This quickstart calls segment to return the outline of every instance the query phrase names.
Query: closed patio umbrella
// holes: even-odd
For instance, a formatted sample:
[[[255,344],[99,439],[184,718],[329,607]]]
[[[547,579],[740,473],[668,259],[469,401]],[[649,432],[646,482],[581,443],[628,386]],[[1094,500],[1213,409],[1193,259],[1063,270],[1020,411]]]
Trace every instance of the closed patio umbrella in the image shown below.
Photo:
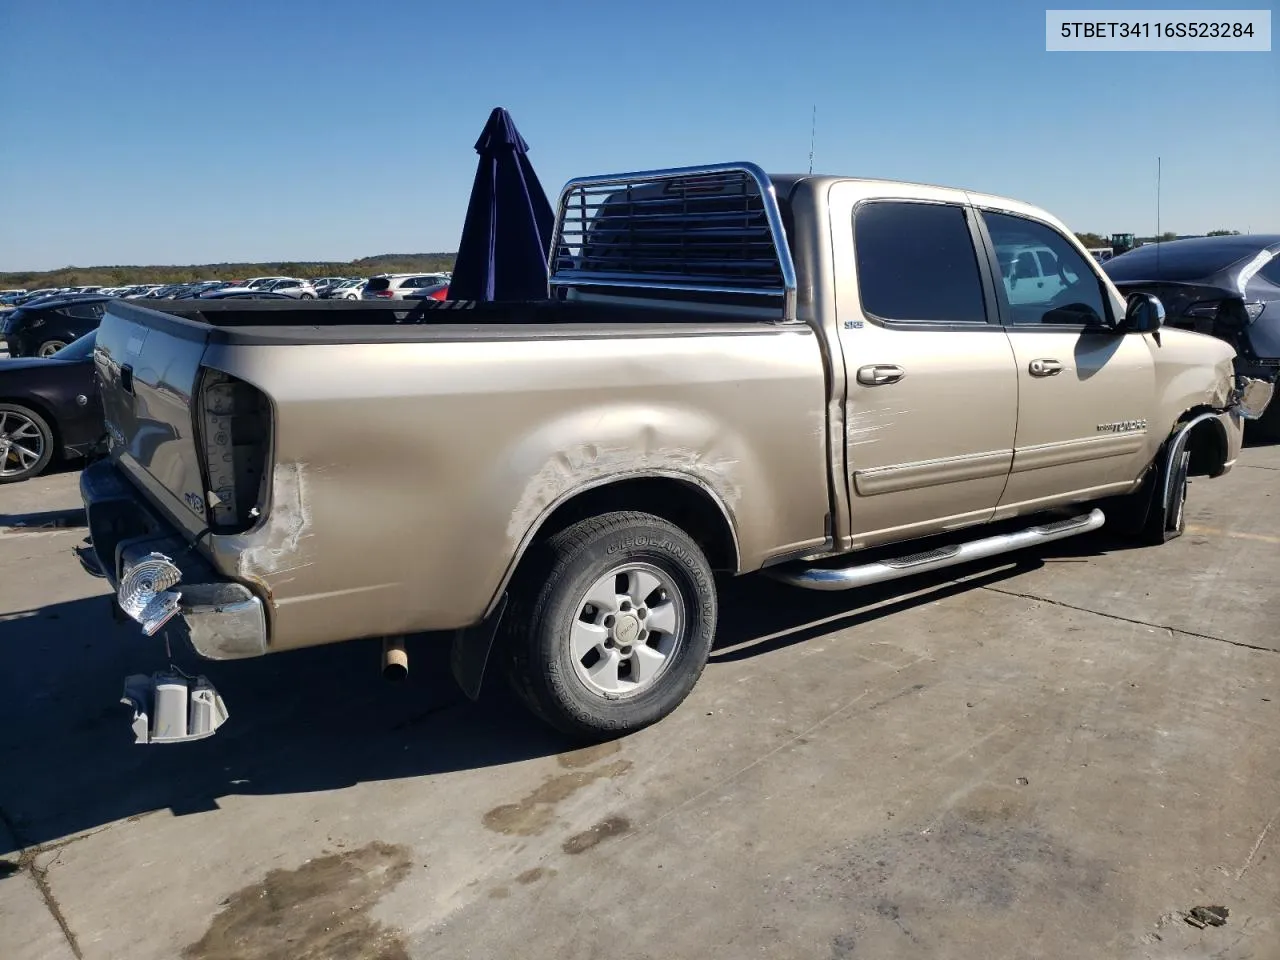
[[[553,211],[527,157],[528,147],[505,108],[494,108],[475,147],[480,157],[448,294],[450,300],[513,301],[545,299],[548,294],[548,255],[554,223]]]

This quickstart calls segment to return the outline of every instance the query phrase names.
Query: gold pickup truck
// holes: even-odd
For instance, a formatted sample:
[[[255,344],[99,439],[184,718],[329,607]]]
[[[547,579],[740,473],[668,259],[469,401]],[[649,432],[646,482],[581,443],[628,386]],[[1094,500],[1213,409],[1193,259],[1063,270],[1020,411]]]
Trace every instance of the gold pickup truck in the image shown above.
[[[1235,463],[1244,419],[1261,415],[1271,386],[1232,374],[1232,348],[1217,339],[1162,327],[1159,300],[1138,294],[1126,302],[1071,233],[1049,214],[1020,202],[937,186],[833,176],[769,176],[751,163],[736,163],[574,179],[560,194],[546,300],[528,303],[271,301],[112,302],[98,332],[96,352],[111,454],[81,475],[91,539],[81,561],[116,587],[118,607],[153,634],[172,625],[207,659],[250,657],[357,638],[383,637],[388,672],[406,667],[405,635],[448,632],[455,678],[474,697],[490,660],[541,718],[581,739],[613,737],[661,719],[685,699],[704,668],[717,626],[716,573],[770,575],[801,588],[838,591],[1082,534],[1108,522],[1151,544],[1179,535],[1189,476],[1221,476]],[[225,706],[206,681],[163,674],[129,681],[140,741],[204,737],[225,718]]]

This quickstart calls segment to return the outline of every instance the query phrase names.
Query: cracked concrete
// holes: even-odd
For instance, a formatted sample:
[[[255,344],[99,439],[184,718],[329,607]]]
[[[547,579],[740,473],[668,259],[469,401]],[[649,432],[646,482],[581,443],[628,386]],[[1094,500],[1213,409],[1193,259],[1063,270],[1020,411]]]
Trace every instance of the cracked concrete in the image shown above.
[[[1007,590],[989,586],[980,588],[1009,596],[1053,605],[1092,614],[1119,622],[1169,631],[1170,635],[1199,639],[1211,640],[1249,649],[1272,653],[1280,653],[1280,651],[1272,647],[1221,637],[1191,632],[1166,625],[1143,620],[1124,617],[1116,614],[1090,609],[1032,593]]]
[[[1230,477],[1193,485],[1187,536],[1160,548],[1120,550],[1104,536],[1066,541],[1044,552],[852,595],[809,595],[758,579],[723,584],[719,645],[695,693],[670,720],[608,748],[571,750],[494,689],[473,706],[450,688],[446,651],[419,643],[408,684],[390,688],[377,677],[377,645],[355,644],[234,664],[201,664],[228,697],[232,720],[214,740],[177,748],[134,747],[118,697],[123,675],[156,666],[157,646],[105,617],[101,584],[78,574],[64,527],[0,542],[0,803],[18,837],[0,831],[0,934],[5,960],[207,957],[597,957],[953,957],[1214,956],[1229,960],[1280,956],[1280,808],[1280,636],[1274,572],[1280,553],[1280,447],[1252,447]],[[0,516],[73,507],[74,474],[0,490]],[[1200,930],[1175,919],[1199,904],[1229,907],[1227,924]]]

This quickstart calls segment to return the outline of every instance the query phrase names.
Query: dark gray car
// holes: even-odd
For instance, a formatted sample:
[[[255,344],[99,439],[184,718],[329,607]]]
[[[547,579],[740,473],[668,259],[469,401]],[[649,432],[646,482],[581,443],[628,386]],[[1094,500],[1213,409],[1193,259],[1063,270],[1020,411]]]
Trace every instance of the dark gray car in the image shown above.
[[[1280,234],[1194,238],[1144,246],[1107,261],[1102,268],[1125,295],[1141,291],[1158,296],[1166,309],[1166,324],[1217,336],[1231,343],[1237,351],[1237,372],[1274,381],[1280,373]],[[1280,439],[1280,403],[1272,403],[1254,432],[1269,439]]]

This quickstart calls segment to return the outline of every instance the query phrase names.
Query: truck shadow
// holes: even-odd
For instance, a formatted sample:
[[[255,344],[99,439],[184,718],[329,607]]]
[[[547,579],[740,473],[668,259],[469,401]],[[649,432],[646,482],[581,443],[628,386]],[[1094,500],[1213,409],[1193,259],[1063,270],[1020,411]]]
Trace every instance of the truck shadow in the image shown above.
[[[236,663],[202,661],[176,648],[174,660],[188,672],[206,674],[225,696],[231,719],[214,738],[183,745],[140,747],[131,741],[129,708],[119,702],[124,676],[165,668],[164,645],[110,619],[106,594],[90,598],[0,615],[0,854],[54,841],[120,820],[166,809],[179,816],[218,808],[218,799],[230,795],[272,795],[334,790],[364,782],[416,777],[505,764],[565,752],[575,745],[531,719],[492,670],[479,703],[470,702],[455,688],[448,670],[448,645],[429,637],[411,638],[412,670],[406,683],[389,684],[380,677],[377,641],[361,641]],[[832,631],[873,622],[919,605],[1005,579],[1042,562],[1037,554],[959,568],[851,593],[808,593],[754,575],[722,583],[722,619],[710,671],[719,663],[762,655]]]

